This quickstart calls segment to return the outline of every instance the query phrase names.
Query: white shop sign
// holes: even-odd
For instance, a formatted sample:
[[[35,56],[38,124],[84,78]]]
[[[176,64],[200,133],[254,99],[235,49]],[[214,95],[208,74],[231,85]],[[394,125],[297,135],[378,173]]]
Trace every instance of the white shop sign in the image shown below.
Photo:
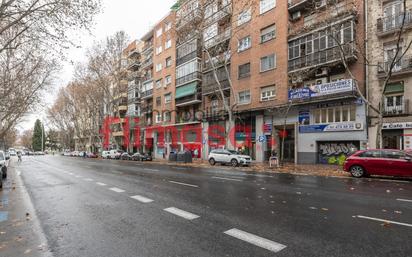
[[[385,129],[412,129],[412,122],[401,122],[397,123],[384,123],[382,128]]]

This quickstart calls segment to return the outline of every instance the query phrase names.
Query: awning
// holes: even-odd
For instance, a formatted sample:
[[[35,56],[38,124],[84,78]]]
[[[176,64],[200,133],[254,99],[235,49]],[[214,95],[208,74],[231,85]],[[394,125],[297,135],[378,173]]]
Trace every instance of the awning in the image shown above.
[[[197,90],[197,82],[192,82],[192,83],[179,87],[176,88],[176,94],[175,98],[177,99],[185,97],[191,95],[195,94]]]
[[[387,94],[399,93],[403,93],[404,91],[404,84],[402,83],[392,83],[387,85],[384,93]]]

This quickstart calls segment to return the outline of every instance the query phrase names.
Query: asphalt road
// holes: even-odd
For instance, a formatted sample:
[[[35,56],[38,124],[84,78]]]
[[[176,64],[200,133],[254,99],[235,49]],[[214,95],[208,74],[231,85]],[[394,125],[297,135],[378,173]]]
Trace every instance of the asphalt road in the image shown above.
[[[408,181],[319,177],[282,174],[254,174],[212,167],[207,169],[110,160],[94,160],[56,156],[26,157],[21,165],[14,163],[14,171],[22,180],[40,227],[36,232],[46,239],[48,254],[59,257],[80,256],[95,257],[116,256],[123,257],[150,256],[185,257],[222,256],[329,256],[412,256],[412,183]]]

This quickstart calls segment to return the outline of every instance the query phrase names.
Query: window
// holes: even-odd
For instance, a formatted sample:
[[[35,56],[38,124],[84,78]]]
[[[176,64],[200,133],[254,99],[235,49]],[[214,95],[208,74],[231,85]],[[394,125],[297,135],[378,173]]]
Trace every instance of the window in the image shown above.
[[[273,55],[266,56],[261,58],[261,62],[259,63],[261,64],[260,71],[262,72],[274,69],[276,66],[276,58],[275,54],[271,54]]]
[[[247,22],[251,20],[251,8],[247,9],[249,10],[245,10],[239,13],[238,16],[237,24],[238,26],[242,25]]]
[[[156,97],[156,105],[158,108],[161,104],[161,97],[159,96],[160,97]]]
[[[172,40],[170,39],[166,41],[165,44],[165,49],[169,49],[172,45]]]
[[[250,76],[250,63],[246,63],[246,64],[239,65],[238,70],[239,70],[238,73],[239,73],[238,76],[239,80],[240,78],[244,78]]]
[[[160,37],[161,36],[163,32],[162,28],[159,28],[156,32],[156,37]]]
[[[262,14],[272,9],[276,6],[276,0],[260,0],[260,14]]]
[[[171,93],[166,94],[164,95],[165,103],[170,103],[171,101]]]
[[[168,85],[172,83],[172,79],[171,75],[167,75],[165,78],[166,85]]]
[[[346,105],[344,106],[336,106],[334,107],[317,109],[313,111],[313,123],[318,124],[336,123],[345,122],[352,122],[356,121],[356,106],[354,105]]]
[[[204,40],[205,42],[214,37],[218,35],[218,23],[213,23],[213,24],[205,29],[203,33]]]
[[[157,65],[156,63],[156,72],[158,72],[162,70],[162,63],[158,63]]]
[[[201,63],[197,61],[199,60],[194,60],[180,66],[177,68],[176,69],[176,73],[177,79],[181,78],[201,70]]]
[[[171,22],[167,22],[166,24],[165,22],[165,31],[169,31],[172,27],[172,23]]]
[[[405,157],[405,153],[398,151],[397,151],[386,150],[382,152],[382,156],[383,158],[396,159],[403,159]]]
[[[276,34],[276,28],[275,24],[272,25],[265,28],[260,31],[260,37],[261,43],[263,43],[275,38]]]
[[[219,105],[219,100],[217,99],[215,99],[211,101],[211,109],[212,113],[214,113],[218,111]]]
[[[155,117],[156,119],[156,123],[161,123],[162,121],[162,114],[159,113],[155,115],[157,116]]]
[[[238,93],[239,103],[240,104],[249,104],[251,100],[250,90],[244,90],[246,91],[242,91]]]
[[[167,58],[166,59],[166,67],[170,67],[172,64],[172,59],[173,58],[169,57]]]
[[[366,158],[380,158],[381,156],[381,151],[373,150],[375,151],[366,151],[358,155],[359,157]]]
[[[156,81],[156,88],[161,88],[163,83],[161,82],[163,82],[162,79],[160,79]]]
[[[167,111],[168,112],[164,112],[164,121],[166,122],[170,122],[171,120],[171,112]]]
[[[268,86],[266,87],[262,87],[261,90],[261,101],[267,101],[274,100],[276,96],[276,91],[275,86]]]
[[[161,52],[162,54],[163,48],[162,50],[162,46],[158,46],[157,48],[156,46],[156,55],[160,54]]]
[[[252,37],[248,36],[247,37],[240,39],[238,43],[238,52],[239,52],[249,49],[251,46],[251,38]]]

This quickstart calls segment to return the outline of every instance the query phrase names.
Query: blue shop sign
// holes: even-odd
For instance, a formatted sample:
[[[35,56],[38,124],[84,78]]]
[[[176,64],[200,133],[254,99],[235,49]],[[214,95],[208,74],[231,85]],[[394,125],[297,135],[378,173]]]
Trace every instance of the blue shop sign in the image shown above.
[[[330,132],[353,131],[358,131],[363,130],[364,126],[363,127],[363,123],[353,122],[345,122],[343,123],[322,124],[313,125],[299,126],[299,132],[302,133],[311,133]]]
[[[289,90],[288,94],[289,100],[302,100],[310,98],[314,98],[323,96],[336,94],[353,92],[354,88],[354,81],[351,79],[345,79],[347,80],[342,80],[329,83],[320,84],[314,85],[309,86],[309,87],[293,89]]]

